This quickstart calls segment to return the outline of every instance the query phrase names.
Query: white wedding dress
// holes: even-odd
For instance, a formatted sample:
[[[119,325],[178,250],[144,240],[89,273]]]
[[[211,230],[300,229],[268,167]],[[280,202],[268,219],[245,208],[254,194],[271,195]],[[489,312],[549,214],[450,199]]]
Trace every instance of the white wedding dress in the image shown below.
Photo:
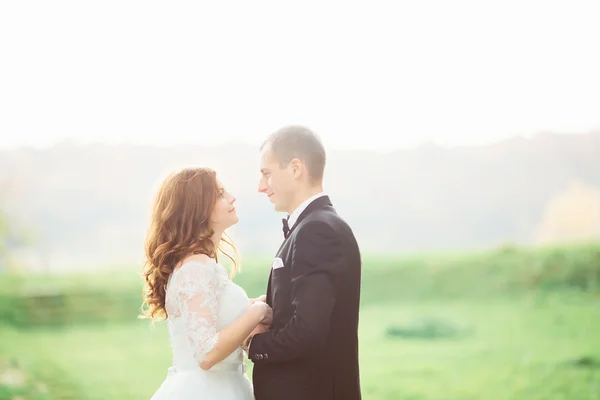
[[[240,347],[222,361],[207,371],[200,369],[199,363],[207,353],[215,347],[219,340],[219,331],[229,325],[248,309],[250,302],[245,291],[229,279],[226,270],[212,259],[201,262],[195,261],[187,262],[172,273],[167,284],[166,301],[167,320],[173,357],[172,365],[169,369],[167,377],[150,400],[254,400],[251,383],[246,374],[243,351]]]

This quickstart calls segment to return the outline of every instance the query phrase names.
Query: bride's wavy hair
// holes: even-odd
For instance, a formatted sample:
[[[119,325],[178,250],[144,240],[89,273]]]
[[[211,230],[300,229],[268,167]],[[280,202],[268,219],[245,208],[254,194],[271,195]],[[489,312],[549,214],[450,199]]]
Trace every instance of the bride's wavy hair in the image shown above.
[[[216,249],[212,239],[214,232],[209,225],[210,218],[220,193],[215,171],[208,168],[186,168],[170,174],[162,183],[156,195],[152,209],[149,227],[146,234],[144,246],[145,258],[143,269],[144,284],[142,311],[140,317],[156,320],[168,318],[165,306],[167,280],[178,264],[190,254],[204,254],[218,261],[218,254],[221,253],[230,259],[233,265],[230,277],[234,277],[237,270],[237,251],[230,237],[224,233],[219,245]]]

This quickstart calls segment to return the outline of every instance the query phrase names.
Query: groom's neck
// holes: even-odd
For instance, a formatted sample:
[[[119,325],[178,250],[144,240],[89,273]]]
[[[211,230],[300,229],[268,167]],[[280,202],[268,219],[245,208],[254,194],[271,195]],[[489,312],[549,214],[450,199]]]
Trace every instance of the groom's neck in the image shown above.
[[[303,190],[298,192],[293,205],[288,212],[288,215],[290,215],[305,201],[315,195],[322,192],[323,188],[322,184],[308,187]]]

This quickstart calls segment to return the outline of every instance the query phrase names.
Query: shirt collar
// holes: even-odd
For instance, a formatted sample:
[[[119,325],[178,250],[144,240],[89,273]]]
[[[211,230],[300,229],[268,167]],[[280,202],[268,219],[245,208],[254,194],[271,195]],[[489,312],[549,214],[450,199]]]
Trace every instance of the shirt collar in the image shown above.
[[[305,210],[308,205],[318,198],[327,195],[323,192],[317,193],[319,194],[314,195],[307,199],[298,206],[289,216],[288,221],[288,225],[291,229],[294,225],[301,213]]]

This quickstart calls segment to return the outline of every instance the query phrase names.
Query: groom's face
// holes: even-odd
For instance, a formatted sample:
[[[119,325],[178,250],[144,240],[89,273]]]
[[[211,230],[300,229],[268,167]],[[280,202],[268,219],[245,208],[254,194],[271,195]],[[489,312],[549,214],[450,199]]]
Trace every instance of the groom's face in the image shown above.
[[[289,168],[282,167],[278,159],[273,155],[269,146],[267,144],[261,152],[261,177],[258,188],[259,192],[264,193],[274,205],[276,211],[283,212],[291,212],[288,210],[295,188],[293,175]]]

